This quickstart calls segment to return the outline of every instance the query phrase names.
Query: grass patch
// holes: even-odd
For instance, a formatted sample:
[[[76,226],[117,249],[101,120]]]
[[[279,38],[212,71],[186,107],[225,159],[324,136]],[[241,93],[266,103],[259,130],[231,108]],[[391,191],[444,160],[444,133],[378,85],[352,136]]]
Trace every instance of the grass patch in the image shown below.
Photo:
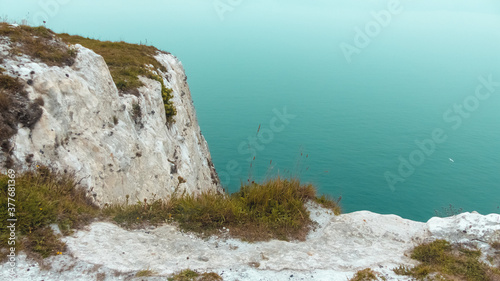
[[[35,172],[30,172],[20,175],[16,175],[15,182],[15,214],[18,219],[16,226],[17,237],[16,250],[24,250],[29,254],[34,254],[43,258],[63,252],[66,246],[54,234],[49,225],[57,223],[63,234],[71,234],[71,229],[84,225],[99,214],[99,209],[93,205],[87,198],[84,191],[80,189],[75,189],[75,185],[70,176],[53,173],[48,168],[42,167]],[[10,178],[6,175],[0,175],[0,212],[2,221],[6,221],[8,217],[8,195],[9,191],[8,182]],[[0,236],[2,241],[6,241],[10,233],[8,228],[0,228]],[[8,245],[1,244],[2,249]]]
[[[138,277],[150,277],[156,275],[156,272],[153,271],[149,269],[145,269],[147,270],[142,270],[137,272],[135,276]]]
[[[353,277],[354,278],[349,279],[349,281],[365,281],[378,280],[378,279],[374,271],[373,272],[370,268],[366,268],[357,272]]]
[[[401,266],[393,270],[397,274],[411,276],[421,280],[427,277],[431,274],[435,274],[445,279],[458,280],[485,281],[483,280],[500,280],[500,275],[498,269],[492,268],[487,265],[480,260],[481,254],[481,250],[472,250],[467,248],[462,245],[453,245],[444,240],[436,240],[436,241],[420,245],[414,248],[410,258],[420,261],[421,264],[412,268]]]
[[[168,281],[222,281],[223,279],[221,276],[216,273],[212,272],[208,273],[204,273],[200,274],[192,270],[188,269],[186,269],[176,274],[171,277],[167,278]]]
[[[14,55],[24,54],[36,59],[38,59],[50,66],[62,66],[66,65],[71,66],[74,62],[76,56],[76,52],[63,43],[57,40],[56,34],[52,31],[42,26],[36,27],[31,27],[26,25],[22,25],[18,27],[14,27],[3,21],[0,25],[0,36],[7,37],[12,41],[11,54]]]
[[[58,34],[59,37],[71,44],[79,44],[92,50],[103,57],[107,64],[114,81],[118,89],[129,94],[138,94],[137,88],[143,86],[143,83],[139,80],[138,76],[144,76],[157,81],[161,83],[162,89],[161,91],[165,109],[165,112],[168,123],[173,123],[173,118],[177,113],[175,107],[171,100],[172,96],[172,90],[165,87],[163,80],[160,76],[154,73],[151,69],[157,69],[166,72],[166,68],[153,57],[160,51],[156,48],[152,46],[133,44],[122,42],[101,41],[67,34]],[[151,64],[152,68],[148,68]]]
[[[315,202],[319,204],[323,207],[329,209],[333,211],[335,215],[340,215],[342,212],[340,204],[341,197],[335,200],[330,196],[324,195],[319,196],[321,197],[316,197],[315,200]]]
[[[240,191],[231,195],[212,192],[205,192],[198,195],[183,195],[175,196],[168,201],[158,200],[151,202],[138,202],[134,205],[127,204],[110,206],[104,209],[105,214],[112,217],[118,223],[126,227],[141,227],[146,223],[157,224],[170,221],[176,221],[182,230],[195,232],[205,235],[218,234],[223,227],[229,229],[230,235],[249,241],[259,241],[272,239],[291,240],[304,240],[312,223],[304,204],[309,200],[315,200],[316,191],[312,185],[302,184],[297,180],[282,179],[278,177],[261,184],[250,184],[241,187]]]
[[[56,173],[45,167],[40,167],[35,171],[16,175],[15,184],[16,216],[18,220],[16,226],[17,235],[16,250],[23,250],[35,257],[46,257],[64,252],[65,246],[54,233],[50,226],[57,223],[63,235],[71,234],[72,229],[81,227],[96,218],[113,220],[120,225],[131,228],[162,224],[166,222],[175,222],[183,231],[192,231],[203,236],[223,234],[249,241],[260,241],[272,239],[291,240],[304,240],[312,224],[305,203],[309,200],[315,200],[316,192],[311,184],[301,184],[298,180],[277,178],[269,180],[262,184],[253,184],[242,186],[240,190],[232,195],[212,192],[205,192],[197,196],[185,194],[175,195],[168,200],[144,201],[129,205],[127,195],[127,203],[108,206],[100,209],[93,205],[84,190],[76,188],[71,176]],[[9,176],[0,174],[0,219],[4,221],[8,219],[8,208]],[[10,234],[9,229],[3,227],[0,231],[0,239],[6,242]],[[8,248],[5,242],[0,248]],[[225,227],[230,232],[220,231]]]

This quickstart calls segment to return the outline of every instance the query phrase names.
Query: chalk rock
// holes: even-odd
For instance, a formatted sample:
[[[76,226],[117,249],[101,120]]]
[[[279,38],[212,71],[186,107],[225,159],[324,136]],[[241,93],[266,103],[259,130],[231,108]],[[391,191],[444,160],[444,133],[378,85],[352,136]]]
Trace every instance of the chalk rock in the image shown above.
[[[80,280],[95,280],[99,274],[109,280],[121,280],[133,277],[136,272],[147,269],[155,272],[157,277],[138,280],[157,280],[188,268],[200,272],[215,272],[227,281],[238,280],[335,280],[350,280],[358,270],[370,268],[385,280],[412,280],[408,277],[396,275],[393,270],[400,265],[413,266],[419,263],[408,256],[412,248],[424,242],[428,242],[438,239],[444,239],[453,242],[462,242],[478,246],[486,253],[492,250],[484,241],[498,241],[500,215],[495,214],[483,216],[476,213],[466,213],[446,218],[432,218],[426,223],[412,221],[393,215],[382,215],[366,211],[361,211],[337,216],[315,204],[309,203],[307,207],[317,225],[309,234],[305,241],[280,241],[276,240],[250,243],[239,240],[213,237],[206,239],[198,238],[192,234],[180,232],[175,226],[168,224],[151,229],[125,230],[110,222],[96,222],[64,239],[72,258],[67,255],[48,258],[48,262],[55,265],[52,269],[43,270],[34,262],[21,256],[18,262],[16,280],[32,280],[36,277],[48,280],[68,280],[76,278]],[[0,278],[7,276],[8,263],[3,263],[0,267]],[[467,234],[462,232],[467,229]]]
[[[43,98],[43,115],[32,129],[20,126],[17,133],[10,140],[13,146],[12,157],[18,170],[34,169],[36,165],[46,165],[62,172],[73,173],[78,183],[85,187],[98,205],[110,202],[125,202],[127,194],[131,201],[166,197],[177,189],[181,192],[197,193],[206,190],[216,190],[220,188],[219,180],[214,168],[206,141],[201,134],[183,67],[180,61],[170,54],[158,52],[155,58],[167,69],[165,73],[155,70],[162,78],[165,86],[173,90],[173,102],[177,109],[176,122],[167,126],[161,91],[161,84],[157,81],[141,77],[144,86],[138,89],[139,95],[123,94],[119,93],[103,58],[87,48],[77,45],[73,47],[78,53],[75,63],[70,67],[50,67],[45,64],[36,62],[27,56],[4,58],[1,65],[7,75],[18,77],[24,82],[30,99]],[[140,117],[134,116],[134,103],[140,107]],[[9,50],[5,40],[0,43],[0,50]],[[6,159],[4,152],[0,152],[0,162]]]
[[[439,239],[445,239],[453,243],[476,242],[491,243],[496,241],[500,241],[500,214],[490,214],[485,216],[481,215],[476,212],[470,213],[466,212],[452,217],[444,218],[433,217],[427,223],[429,230],[434,238]]]

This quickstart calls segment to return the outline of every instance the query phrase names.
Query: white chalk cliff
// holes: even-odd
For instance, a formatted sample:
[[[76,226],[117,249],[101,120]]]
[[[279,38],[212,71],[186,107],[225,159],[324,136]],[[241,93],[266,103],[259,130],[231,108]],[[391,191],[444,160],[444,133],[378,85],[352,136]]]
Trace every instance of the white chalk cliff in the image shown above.
[[[144,86],[139,89],[139,95],[120,94],[102,57],[91,50],[78,45],[72,47],[78,52],[75,63],[70,67],[47,66],[26,56],[7,57],[10,47],[7,40],[0,45],[0,50],[5,56],[0,66],[5,69],[4,73],[29,84],[25,88],[31,100],[42,98],[44,102],[42,116],[32,129],[22,126],[10,140],[12,147],[12,158],[18,169],[27,170],[30,164],[26,162],[27,157],[35,164],[48,166],[63,172],[74,173],[78,183],[87,189],[98,205],[110,202],[125,201],[126,195],[133,202],[168,196],[178,187],[179,192],[186,191],[190,193],[220,188],[207,144],[200,131],[183,67],[180,61],[171,54],[158,52],[155,58],[166,68],[166,72],[155,70],[162,78],[166,87],[173,90],[173,102],[177,109],[176,122],[167,127],[160,82],[141,77]],[[140,105],[141,115],[140,120],[133,120],[133,103]],[[4,153],[0,151],[0,162],[6,159]],[[179,183],[182,178],[187,182]]]
[[[122,201],[129,195],[131,201],[166,197],[176,190],[192,193],[220,188],[207,144],[200,131],[183,67],[179,60],[170,54],[158,52],[156,58],[168,71],[155,70],[162,78],[165,86],[173,90],[173,102],[177,109],[176,122],[167,126],[160,82],[141,77],[143,84],[138,95],[120,94],[102,57],[90,50],[79,45],[72,46],[78,53],[74,65],[65,67],[49,66],[25,56],[8,56],[11,47],[8,41],[0,38],[0,66],[4,69],[3,73],[23,81],[30,100],[43,99],[41,119],[31,128],[19,125],[18,132],[9,139],[13,149],[9,152],[17,170],[34,169],[36,165],[46,165],[62,172],[73,173],[78,183],[86,188],[97,204]],[[166,276],[188,268],[202,272],[213,271],[226,280],[348,280],[359,270],[371,268],[387,280],[409,280],[408,276],[397,276],[392,269],[402,264],[410,266],[418,263],[407,256],[411,249],[420,243],[437,239],[445,239],[453,243],[470,242],[483,251],[483,260],[495,251],[489,244],[500,239],[500,214],[482,215],[475,213],[466,213],[447,218],[432,218],[426,223],[407,220],[394,215],[382,215],[364,211],[336,216],[330,211],[310,202],[307,207],[316,226],[305,241],[276,241],[249,243],[234,239],[223,233],[218,237],[204,239],[180,231],[173,225],[168,224],[136,230],[126,230],[111,222],[94,222],[70,236],[61,239],[67,244],[67,253],[46,258],[45,267],[21,254],[12,277],[8,263],[0,263],[0,280],[165,280]],[[136,272],[147,269],[155,272],[156,277],[135,277]],[[133,116],[133,104],[139,104],[141,112],[139,121]],[[0,151],[0,165],[7,160],[6,151]]]

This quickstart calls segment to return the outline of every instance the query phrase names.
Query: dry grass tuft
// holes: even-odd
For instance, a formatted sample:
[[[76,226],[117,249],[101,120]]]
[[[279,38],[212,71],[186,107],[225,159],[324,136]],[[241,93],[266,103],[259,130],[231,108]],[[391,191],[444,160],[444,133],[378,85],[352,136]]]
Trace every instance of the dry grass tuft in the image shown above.
[[[206,235],[220,234],[223,228],[228,229],[231,236],[236,237],[249,241],[258,241],[274,239],[289,240],[304,240],[312,224],[305,203],[310,200],[315,200],[315,189],[312,185],[302,184],[296,179],[283,179],[278,177],[261,184],[250,184],[241,187],[240,191],[231,195],[212,192],[205,192],[198,195],[187,195],[175,196],[167,201],[159,200],[149,203],[139,202],[135,205],[116,205],[110,206],[104,210],[107,215],[113,217],[116,222],[127,227],[141,227],[145,223],[159,224],[168,221],[174,221],[178,223],[181,229]]]
[[[365,281],[378,280],[376,273],[369,268],[367,268],[357,272],[349,281]]]
[[[142,270],[137,272],[135,275],[137,277],[150,277],[156,275],[157,273],[149,269],[145,269],[147,270]]]
[[[343,212],[342,211],[340,204],[341,197],[337,198],[339,199],[334,199],[333,197],[325,195],[315,198],[315,202],[319,204],[323,207],[332,210],[335,215],[339,215]]]
[[[221,276],[214,272],[204,273],[201,274],[189,269],[186,269],[166,279],[169,281],[222,281],[223,279]]]
[[[500,280],[500,270],[491,267],[481,261],[481,251],[469,248],[459,244],[453,245],[444,240],[437,240],[429,243],[422,244],[414,248],[412,253],[411,258],[420,261],[421,264],[412,268],[401,266],[393,270],[397,274],[411,276],[420,279],[425,279],[431,274],[442,277],[447,280],[468,280],[473,281]]]
[[[70,234],[72,228],[80,227],[99,215],[99,209],[93,205],[86,196],[84,190],[76,189],[73,180],[68,176],[55,173],[45,167],[41,167],[35,172],[31,172],[16,175],[15,184],[15,200],[20,203],[16,204],[16,228],[20,245],[16,245],[16,250],[23,250],[30,254],[44,258],[65,251],[65,245],[54,234],[49,225],[57,223],[63,234]],[[0,217],[4,222],[8,217],[8,184],[9,176],[0,174]],[[0,236],[3,241],[7,241],[10,231],[6,228],[1,228]],[[7,247],[3,243],[1,247]]]
[[[26,25],[22,25],[18,27],[14,27],[4,22],[0,24],[0,36],[7,37],[12,41],[11,51],[12,55],[24,54],[36,59],[38,59],[50,66],[62,66],[66,65],[71,66],[74,62],[76,55],[76,53],[65,44],[57,40],[56,34],[50,30],[42,26],[36,27],[31,27]]]

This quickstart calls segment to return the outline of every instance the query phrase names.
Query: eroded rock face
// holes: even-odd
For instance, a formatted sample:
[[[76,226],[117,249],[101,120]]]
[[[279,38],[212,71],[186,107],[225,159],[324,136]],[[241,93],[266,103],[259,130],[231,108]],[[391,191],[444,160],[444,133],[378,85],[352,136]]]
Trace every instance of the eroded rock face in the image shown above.
[[[158,53],[155,58],[166,68],[167,72],[156,71],[163,79],[165,86],[173,89],[173,102],[177,109],[176,122],[167,126],[161,91],[161,84],[157,81],[141,77],[144,86],[139,89],[139,95],[120,94],[113,81],[104,59],[89,49],[77,45],[73,47],[78,53],[73,66],[57,67],[35,62],[27,56],[4,59],[0,66],[5,69],[4,73],[19,78],[27,84],[25,88],[31,100],[43,98],[42,116],[32,128],[24,127],[20,124],[17,134],[10,139],[12,146],[11,156],[18,170],[34,169],[38,165],[45,165],[66,173],[74,173],[77,182],[88,189],[89,193],[99,205],[112,202],[124,202],[128,194],[131,202],[162,198],[166,197],[176,190],[194,193],[206,190],[218,190],[220,187],[207,144],[200,131],[183,67],[179,60],[170,54]],[[0,161],[6,160],[6,155],[0,154]],[[9,46],[3,45],[0,50],[8,50]]]

